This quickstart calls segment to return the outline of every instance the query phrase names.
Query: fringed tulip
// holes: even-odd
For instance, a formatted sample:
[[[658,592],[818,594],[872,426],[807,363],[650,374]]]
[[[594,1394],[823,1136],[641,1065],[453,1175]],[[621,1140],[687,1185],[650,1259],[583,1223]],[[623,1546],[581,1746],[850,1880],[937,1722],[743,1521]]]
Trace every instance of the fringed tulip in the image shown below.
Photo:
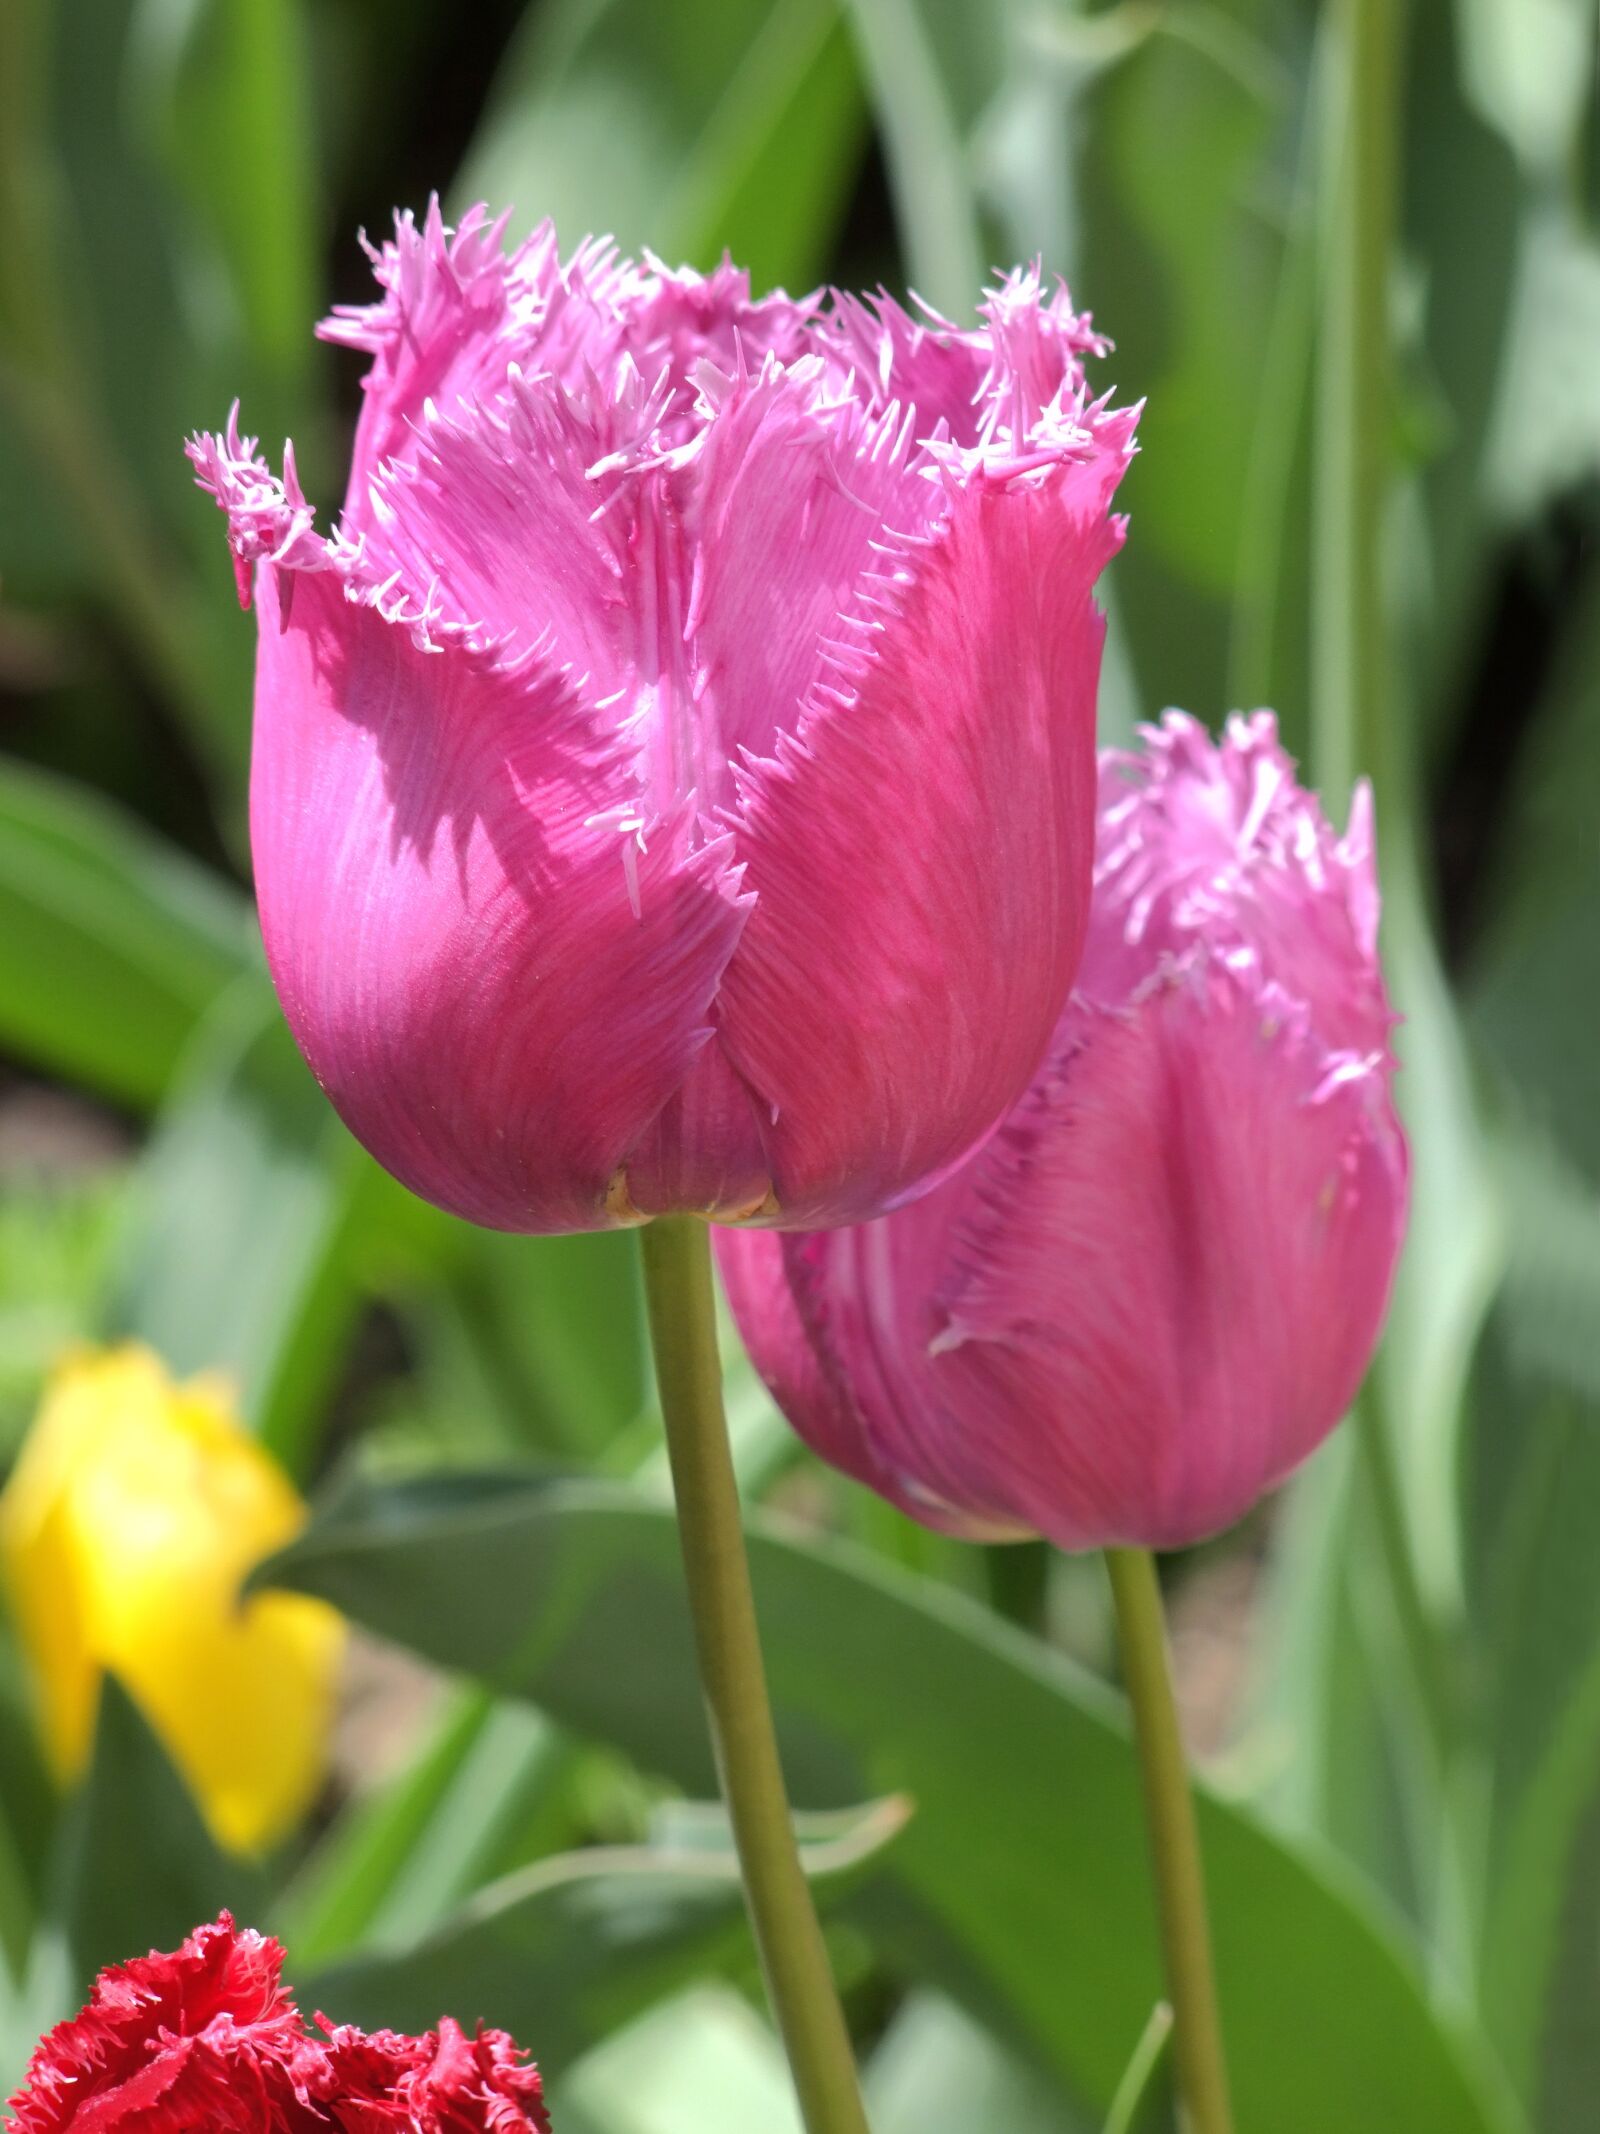
[[[550,2134],[538,2071],[505,2032],[483,2029],[471,2036],[449,2017],[422,2037],[333,2026],[319,2018],[320,2036],[308,2032],[281,1977],[283,1948],[224,1915],[194,1932],[175,1953],[154,1953],[100,1973],[86,2008],[39,2041],[23,2088],[11,2102],[10,2134],[292,2134]]]
[[[1081,975],[1040,1074],[1000,1131],[967,1165],[914,1205],[864,1226],[790,1237],[724,1232],[720,1266],[751,1355],[794,1425],[818,1452],[927,1523],[980,1538],[1039,1532],[1067,1549],[1192,1543],[1234,1521],[1313,1449],[1352,1401],[1378,1333],[1405,1224],[1408,1158],[1392,1100],[1391,1018],[1376,957],[1378,905],[1366,791],[1340,840],[1302,789],[1267,713],[1233,721],[1219,746],[1193,720],[1171,713],[1138,754],[1103,758],[1094,910]]]
[[[238,1931],[228,1916],[196,1930],[175,1953],[156,1953],[101,1972],[84,2009],[39,2040],[23,2087],[10,2102],[9,2134],[182,2134],[203,2127],[217,2134],[280,2134],[315,2127],[309,2092],[320,2067],[290,1997],[280,1983],[282,1948],[251,1930]]]
[[[969,332],[878,299],[753,297],[731,264],[704,278],[585,243],[563,262],[548,224],[508,259],[481,209],[447,232],[436,208],[373,255],[382,301],[339,314],[324,333],[372,358],[343,517],[330,538],[317,532],[288,454],[279,480],[236,429],[191,444],[200,481],[226,509],[242,593],[260,615],[250,823],[266,951],[288,1019],[317,1077],[359,1139],[415,1192],[478,1223],[520,1231],[582,1230],[680,1210],[796,1227],[863,1219],[893,1205],[971,1151],[1028,1085],[1070,988],[1082,945],[1092,861],[1095,697],[1103,628],[1090,589],[1122,535],[1107,506],[1131,452],[1134,415],[1089,399],[1082,360],[1104,344],[1035,273],[1009,276]]]

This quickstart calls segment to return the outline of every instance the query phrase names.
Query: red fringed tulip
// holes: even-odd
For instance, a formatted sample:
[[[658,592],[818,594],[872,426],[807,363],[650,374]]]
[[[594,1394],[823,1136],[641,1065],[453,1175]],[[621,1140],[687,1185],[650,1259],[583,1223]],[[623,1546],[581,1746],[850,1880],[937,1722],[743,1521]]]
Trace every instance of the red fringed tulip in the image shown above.
[[[11,2102],[10,2134],[185,2134],[199,2126],[224,2134],[258,2134],[317,2125],[309,2100],[323,2064],[280,1980],[282,1949],[253,1931],[238,1931],[227,1916],[200,1928],[174,1954],[152,1954],[100,1973],[85,2009],[47,2034],[36,2048],[25,2086]]]
[[[1229,1524],[1316,1447],[1353,1398],[1380,1328],[1405,1222],[1408,1160],[1391,1095],[1390,1014],[1376,957],[1378,905],[1365,789],[1341,841],[1297,784],[1268,713],[1233,722],[1219,746],[1193,720],[1171,713],[1138,754],[1103,758],[1094,911],[1079,981],[1040,1074],[1000,1131],[967,1165],[915,1205],[865,1226],[791,1237],[723,1232],[720,1266],[751,1355],[793,1424],[819,1453],[929,1524],[980,1537],[1039,1531],[1067,1549],[1190,1543]]]
[[[548,2134],[540,2076],[505,2032],[484,2030],[471,2037],[455,2021],[445,2017],[436,2030],[418,2038],[386,2031],[369,2034],[345,2025],[327,2032],[326,2112],[341,2134],[519,2134],[529,2128]]]
[[[169,1954],[157,1953],[102,1972],[82,2013],[49,2032],[36,2048],[25,2086],[11,2102],[9,2134],[258,2134],[550,2134],[539,2074],[505,2032],[485,2029],[470,2037],[450,2018],[422,2037],[320,2024],[322,2035],[310,2035],[281,1979],[282,1947],[222,1915]]]
[[[1028,1085],[1068,992],[1082,947],[1092,861],[1095,697],[1103,628],[1089,589],[1122,535],[1107,506],[1131,452],[1134,416],[1088,400],[1081,358],[1104,345],[1033,273],[1010,276],[969,332],[878,300],[753,298],[730,264],[704,279],[584,244],[563,264],[548,224],[509,259],[480,209],[449,234],[435,209],[373,256],[383,300],[323,329],[372,357],[345,511],[331,539],[317,533],[288,456],[279,481],[236,429],[191,444],[200,481],[227,510],[242,596],[260,612],[251,831],[267,956],[290,1023],[317,1076],[358,1138],[418,1194],[482,1224],[525,1231],[584,1229],[679,1209],[792,1226],[860,1220],[894,1204],[975,1147]]]

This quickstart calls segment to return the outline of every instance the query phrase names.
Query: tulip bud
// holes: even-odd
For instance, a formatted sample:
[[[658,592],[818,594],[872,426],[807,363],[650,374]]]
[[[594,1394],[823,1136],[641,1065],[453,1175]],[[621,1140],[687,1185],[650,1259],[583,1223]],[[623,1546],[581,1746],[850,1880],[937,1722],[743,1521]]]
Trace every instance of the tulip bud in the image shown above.
[[[1138,754],[1102,758],[1095,899],[1080,977],[1041,1072],[994,1139],[918,1203],[870,1224],[806,1236],[723,1232],[718,1254],[736,1316],[755,1363],[796,1428],[819,1453],[929,1524],[981,1538],[1040,1532],[1065,1548],[1187,1545],[1231,1523],[1314,1449],[1352,1400],[1379,1332],[1405,1224],[1408,1156],[1392,1100],[1391,1018],[1376,957],[1378,908],[1367,791],[1358,793],[1346,837],[1336,840],[1262,714],[1232,721],[1220,746],[1193,720],[1171,713]]]
[[[1092,865],[1095,700],[1103,630],[1090,587],[1122,536],[1107,506],[1130,456],[1135,415],[1089,399],[1082,360],[1106,345],[1035,272],[1010,275],[969,332],[878,299],[753,297],[730,263],[703,279],[585,243],[563,263],[547,224],[509,259],[480,209],[447,232],[434,205],[421,230],[405,215],[374,262],[383,300],[323,329],[372,357],[344,513],[331,539],[317,533],[288,455],[280,481],[235,428],[190,444],[200,481],[226,510],[242,595],[260,615],[250,822],[266,952],[288,1020],[321,1085],[375,1157],[422,1197],[489,1227],[583,1230],[678,1210],[794,1227],[863,1219],[897,1203],[976,1146],[1028,1085],[1070,987],[1082,946]]]
[[[223,1384],[203,1377],[176,1386],[153,1353],[131,1346],[67,1360],[51,1384],[0,1501],[0,1570],[39,1695],[46,1749],[63,1780],[80,1773],[91,1747],[101,1672],[110,1668],[133,1697],[183,1775],[220,1842],[250,1851],[277,1837],[308,1806],[322,1776],[344,1634],[338,1614],[317,1600],[274,1592],[239,1601],[245,1574],[303,1524],[304,1506],[282,1471],[238,1423]]]

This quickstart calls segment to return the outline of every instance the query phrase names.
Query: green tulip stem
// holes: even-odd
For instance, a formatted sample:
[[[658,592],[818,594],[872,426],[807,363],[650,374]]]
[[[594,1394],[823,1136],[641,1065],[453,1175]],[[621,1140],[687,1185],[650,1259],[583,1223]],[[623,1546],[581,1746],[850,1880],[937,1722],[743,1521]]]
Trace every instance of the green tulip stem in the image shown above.
[[[696,1218],[670,1217],[651,1222],[639,1232],[649,1318],[697,1653],[715,1758],[743,1875],[746,1900],[770,2005],[785,2047],[807,2134],[869,2134],[852,2049],[815,1907],[795,1840],[763,1665],[735,1472],[723,1408],[708,1224]]]
[[[1106,1549],[1126,1691],[1132,1706],[1169,1997],[1173,2012],[1172,2048],[1188,2134],[1231,2134],[1232,2120],[1194,1806],[1177,1717],[1159,1582],[1153,1557],[1147,1549],[1122,1547]]]

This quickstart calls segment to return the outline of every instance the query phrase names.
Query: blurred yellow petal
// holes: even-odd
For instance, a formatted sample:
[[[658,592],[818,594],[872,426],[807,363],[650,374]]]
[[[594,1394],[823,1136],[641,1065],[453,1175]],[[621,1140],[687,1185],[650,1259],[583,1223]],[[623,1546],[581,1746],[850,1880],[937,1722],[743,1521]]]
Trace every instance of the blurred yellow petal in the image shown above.
[[[307,1806],[321,1781],[343,1642],[341,1619],[322,1603],[273,1593],[240,1603],[239,1588],[250,1568],[300,1529],[305,1508],[286,1476],[237,1422],[224,1382],[204,1377],[177,1386],[154,1354],[133,1345],[69,1359],[55,1376],[0,1502],[0,1565],[38,1689],[48,1753],[64,1778],[78,1773],[88,1755],[100,1672],[111,1668],[133,1695],[193,1790],[217,1838],[234,1849],[253,1850],[281,1834]]]

